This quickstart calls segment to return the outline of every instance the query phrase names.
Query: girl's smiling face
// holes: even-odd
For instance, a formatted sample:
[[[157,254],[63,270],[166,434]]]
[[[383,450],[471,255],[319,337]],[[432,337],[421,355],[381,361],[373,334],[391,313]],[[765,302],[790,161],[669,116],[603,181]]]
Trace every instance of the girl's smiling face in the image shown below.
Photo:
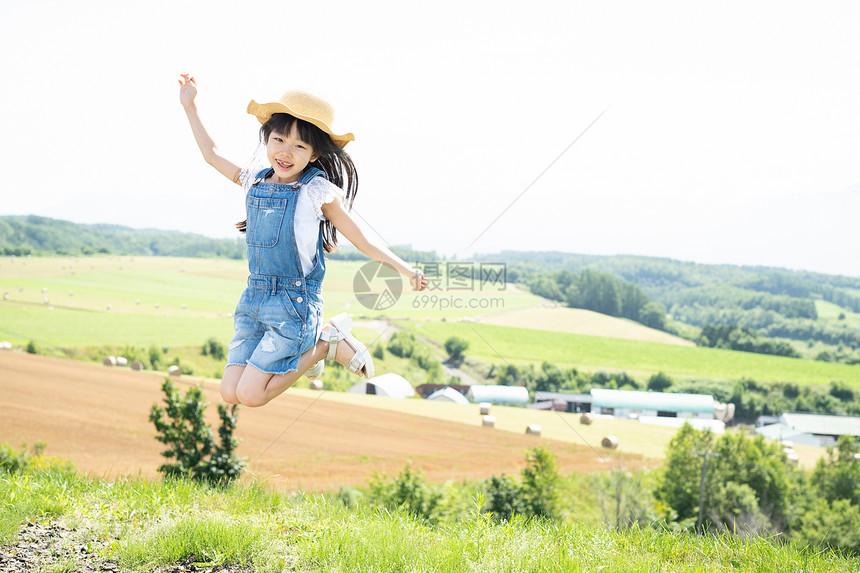
[[[318,156],[314,151],[312,146],[300,138],[295,124],[292,124],[289,135],[273,131],[268,137],[266,144],[267,157],[275,172],[270,181],[277,183],[284,184],[296,182],[308,164],[316,160]]]

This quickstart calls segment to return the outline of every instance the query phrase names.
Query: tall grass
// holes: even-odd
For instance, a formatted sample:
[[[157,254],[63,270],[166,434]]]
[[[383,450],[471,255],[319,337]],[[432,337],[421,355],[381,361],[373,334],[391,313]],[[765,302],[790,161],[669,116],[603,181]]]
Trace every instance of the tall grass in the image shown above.
[[[17,530],[28,520],[48,522],[58,520],[74,531],[69,543],[87,544],[100,558],[117,561],[127,571],[144,571],[178,562],[195,564],[199,567],[230,566],[256,571],[415,573],[606,571],[765,571],[844,572],[860,570],[860,560],[846,558],[831,552],[819,552],[765,538],[746,539],[725,534],[704,536],[635,528],[621,532],[588,522],[561,522],[519,519],[499,523],[480,512],[481,500],[476,497],[471,511],[462,518],[434,526],[402,512],[377,510],[361,504],[349,508],[334,498],[286,495],[258,482],[246,482],[222,489],[181,481],[150,481],[132,477],[109,481],[83,476],[60,464],[38,461],[19,471],[0,471],[0,524],[3,544],[13,543]],[[74,567],[74,563],[57,562],[54,567]]]

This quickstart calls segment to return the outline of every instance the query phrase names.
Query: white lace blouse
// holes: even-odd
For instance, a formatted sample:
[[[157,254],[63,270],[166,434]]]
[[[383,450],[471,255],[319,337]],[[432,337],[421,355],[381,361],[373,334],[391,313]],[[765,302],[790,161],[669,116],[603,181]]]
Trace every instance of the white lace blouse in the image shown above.
[[[327,220],[321,210],[322,205],[330,203],[336,198],[343,200],[343,191],[335,185],[322,177],[316,177],[301,187],[298,195],[294,220],[294,231],[296,244],[304,276],[309,273],[316,261],[317,243],[319,239],[319,223]],[[240,174],[240,181],[246,191],[256,183],[262,180],[251,175],[252,169],[243,169]]]

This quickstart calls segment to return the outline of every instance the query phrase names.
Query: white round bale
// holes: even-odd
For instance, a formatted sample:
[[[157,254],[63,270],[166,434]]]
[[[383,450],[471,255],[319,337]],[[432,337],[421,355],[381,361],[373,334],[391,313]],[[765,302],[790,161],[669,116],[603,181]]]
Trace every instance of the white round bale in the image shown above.
[[[138,361],[133,361],[131,364],[131,369],[137,371],[143,370],[143,366],[142,362]]]
[[[613,435],[610,435],[603,438],[601,442],[602,447],[609,449],[616,449],[619,445],[619,441],[617,437]]]
[[[112,356],[107,356],[109,357],[104,358],[103,363],[106,366],[115,366],[117,365],[117,361],[116,357]]]
[[[127,366],[128,362],[127,358],[123,357],[116,357],[116,364],[119,366]]]
[[[497,419],[493,416],[489,415],[486,415],[482,416],[482,426],[487,427],[494,427],[496,420]]]
[[[480,413],[482,416],[489,415],[491,408],[491,403],[487,402],[483,402],[479,403]]]
[[[323,388],[323,382],[320,380],[312,380],[310,384],[310,389],[315,390],[322,390]]]
[[[529,424],[526,428],[525,433],[529,435],[533,435],[540,436],[542,431],[542,427],[538,424]]]
[[[580,419],[580,423],[584,425],[591,425],[593,422],[593,417],[590,413],[586,412],[581,415]]]
[[[168,375],[177,377],[181,376],[181,370],[179,366],[175,365],[171,365],[168,369]]]

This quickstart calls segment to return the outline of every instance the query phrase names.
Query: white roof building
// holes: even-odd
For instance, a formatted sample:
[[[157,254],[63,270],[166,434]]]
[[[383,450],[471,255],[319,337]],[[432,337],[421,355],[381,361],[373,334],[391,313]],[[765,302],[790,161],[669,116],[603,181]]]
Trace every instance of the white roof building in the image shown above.
[[[795,431],[822,437],[830,437],[834,441],[841,435],[860,437],[860,417],[839,416],[793,413],[784,413],[780,418],[780,422]]]
[[[474,402],[486,402],[494,404],[505,404],[524,405],[528,403],[529,397],[527,389],[522,386],[479,385],[471,385],[467,397]]]
[[[346,393],[375,395],[398,399],[402,399],[414,396],[415,392],[412,386],[406,379],[399,375],[394,373],[388,373],[354,384]]]
[[[452,388],[448,387],[437,390],[427,397],[427,400],[433,400],[443,402],[451,402],[459,404],[470,404],[469,400],[460,392]]]

